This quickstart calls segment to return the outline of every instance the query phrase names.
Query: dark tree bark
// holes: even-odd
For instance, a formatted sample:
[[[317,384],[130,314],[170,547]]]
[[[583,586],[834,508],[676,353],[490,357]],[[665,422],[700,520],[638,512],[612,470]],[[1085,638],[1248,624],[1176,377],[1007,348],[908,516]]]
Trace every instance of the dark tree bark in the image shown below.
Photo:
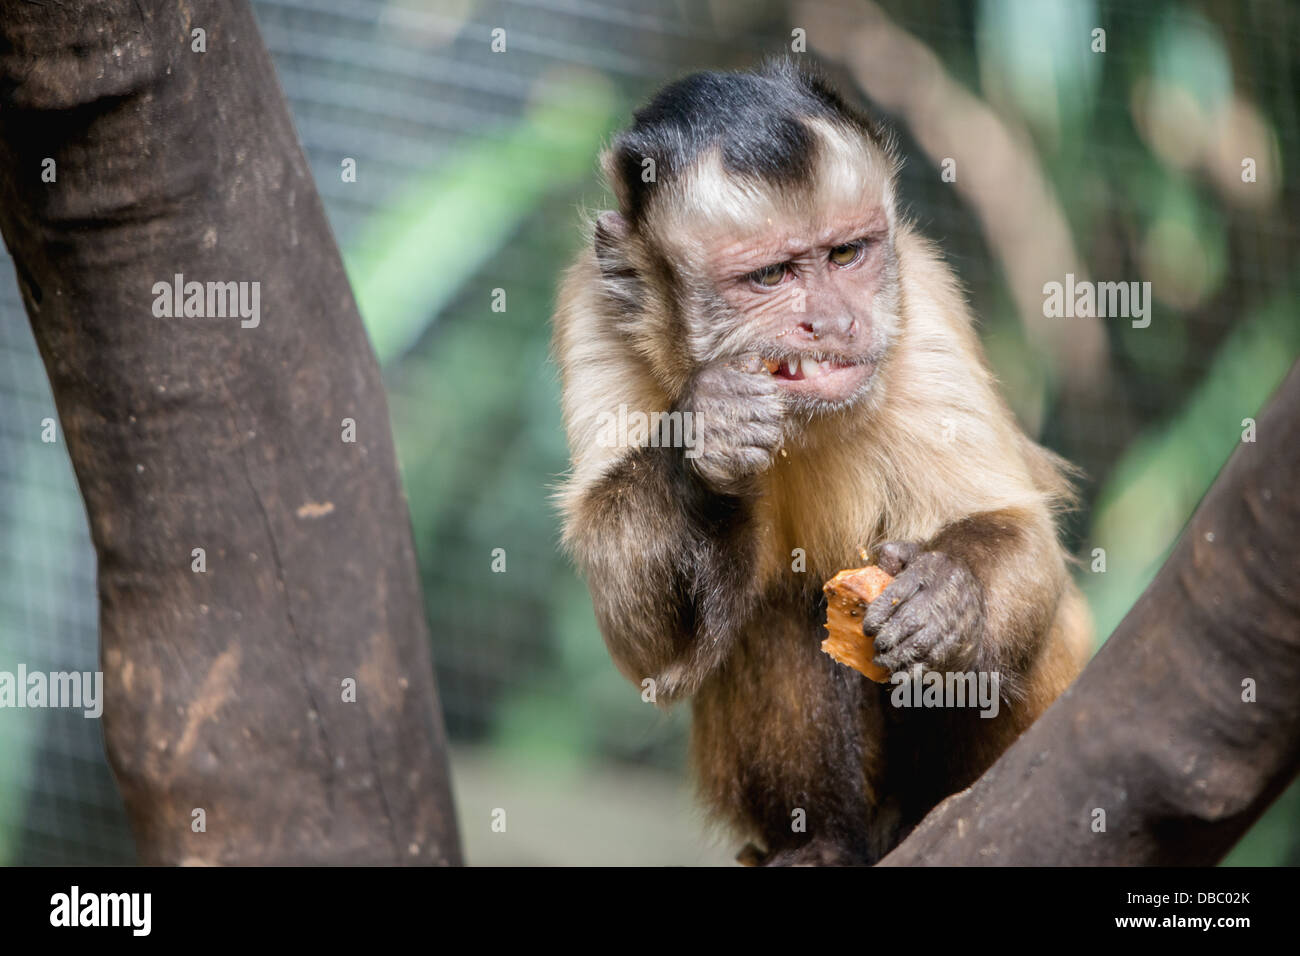
[[[106,743],[144,863],[459,863],[460,857],[444,744],[406,504],[398,479],[382,382],[276,77],[246,2],[110,0],[93,4],[0,1],[0,221],[53,390],[98,557]],[[260,319],[156,317],[154,286],[179,274],[188,282],[260,282]],[[206,832],[192,832],[192,811],[206,812]],[[343,419],[355,420],[355,442],[344,442]],[[356,679],[356,703],[343,699],[347,678]],[[206,572],[192,570],[197,548],[205,549]],[[206,53],[193,50],[197,29],[205,32]],[[52,158],[57,181],[42,179]]]
[[[1258,421],[1257,442],[1241,444],[1202,502],[1161,572],[1075,683],[973,786],[941,803],[881,865],[1023,864],[1028,865],[1204,865],[1218,862],[1300,770],[1300,498],[1300,365],[1295,366]],[[1105,810],[1105,832],[1093,832],[1094,809]],[[1254,683],[1257,701],[1242,700],[1246,681]]]

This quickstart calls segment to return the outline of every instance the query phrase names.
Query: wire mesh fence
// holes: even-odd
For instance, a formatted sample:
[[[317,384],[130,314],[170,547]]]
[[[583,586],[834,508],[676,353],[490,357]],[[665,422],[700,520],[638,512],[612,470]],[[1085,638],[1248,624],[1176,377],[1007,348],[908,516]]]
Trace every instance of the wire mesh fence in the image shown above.
[[[1087,471],[1083,508],[1070,524],[1071,546],[1085,556],[1097,545],[1130,557],[1124,572],[1088,590],[1104,634],[1133,599],[1231,446],[1232,436],[1204,437],[1218,407],[1255,406],[1300,348],[1296,323],[1300,19],[1292,3],[931,2],[868,4],[647,0],[404,1],[303,0],[253,4],[385,369],[426,592],[442,699],[453,742],[559,766],[592,765],[681,773],[686,715],[649,713],[604,657],[585,591],[559,553],[550,488],[566,465],[547,327],[557,275],[579,241],[579,210],[606,202],[595,177],[595,147],[652,88],[690,68],[740,68],[789,49],[802,29],[830,77],[868,103],[886,104],[905,159],[899,190],[921,228],[939,242],[969,291],[993,365],[1026,426]],[[823,25],[846,13],[855,24],[896,30],[933,52],[936,80],[973,93],[1033,160],[1082,260],[1101,278],[1155,277],[1157,317],[1143,334],[1109,334],[1102,355],[1106,386],[1071,396],[1016,299],[1014,270],[976,195],[952,188],[923,121],[896,93],[872,88],[847,36],[829,42]],[[58,418],[7,261],[0,280],[0,669],[94,670],[97,656],[94,555],[63,443],[43,441],[44,420]],[[0,862],[36,864],[129,862],[135,857],[95,720],[56,709],[0,712]],[[1235,182],[1245,151],[1258,152],[1259,190],[1243,194]],[[549,110],[585,97],[589,107],[557,133]],[[1299,828],[1277,818],[1278,843],[1296,858]],[[393,262],[414,262],[398,282],[373,280]],[[495,547],[507,552],[510,575],[487,573]],[[980,144],[957,141],[957,176]],[[1104,54],[1091,50],[1094,26],[1107,30]],[[1019,200],[1024,183],[1004,182],[1005,201]],[[489,303],[499,288],[511,305],[498,314]],[[504,30],[505,53],[492,52],[493,30]],[[554,132],[560,152],[531,145]]]

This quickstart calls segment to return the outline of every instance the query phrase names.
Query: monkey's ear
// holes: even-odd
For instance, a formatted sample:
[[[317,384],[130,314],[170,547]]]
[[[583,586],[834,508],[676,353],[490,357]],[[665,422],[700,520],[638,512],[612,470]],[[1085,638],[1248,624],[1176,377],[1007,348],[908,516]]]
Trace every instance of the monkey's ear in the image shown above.
[[[599,159],[599,163],[604,179],[612,191],[616,202],[619,208],[624,209],[630,208],[631,196],[617,157],[617,151],[611,148],[603,151]]]
[[[630,266],[628,254],[628,244],[631,228],[627,220],[617,211],[603,211],[596,216],[593,239],[596,258],[602,272],[611,275],[626,273]]]

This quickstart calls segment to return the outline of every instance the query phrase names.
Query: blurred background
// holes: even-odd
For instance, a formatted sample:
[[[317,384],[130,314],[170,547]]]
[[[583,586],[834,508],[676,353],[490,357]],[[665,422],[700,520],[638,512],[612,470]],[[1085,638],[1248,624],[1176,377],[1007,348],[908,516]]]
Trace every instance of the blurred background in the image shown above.
[[[560,555],[550,489],[566,465],[555,370],[548,360],[548,321],[558,275],[578,247],[580,211],[611,205],[594,172],[598,147],[665,80],[697,68],[741,68],[801,46],[851,98],[872,108],[896,129],[905,161],[901,191],[910,214],[942,247],[969,291],[992,364],[1025,428],[1086,470],[1085,502],[1067,529],[1102,640],[1141,593],[1252,417],[1299,353],[1300,10],[1293,0],[1113,3],[1100,0],[908,0],[789,3],[740,0],[278,0],[254,3],[388,382],[393,421],[420,557],[467,861],[476,864],[693,864],[729,862],[735,847],[707,829],[684,776],[687,709],[659,713],[617,675],[604,650],[584,586]],[[95,564],[65,446],[41,443],[41,420],[56,414],[7,260],[0,264],[0,669],[89,670],[97,666]],[[135,855],[95,722],[70,711],[0,710],[0,864],[132,863]],[[1114,319],[1044,319],[1042,285],[1069,274],[1099,281],[1151,281],[1154,299],[1149,328]],[[1239,865],[1300,864],[1300,787],[1291,787],[1226,862]],[[491,808],[508,808],[509,832],[490,832]],[[489,572],[494,548],[506,549],[507,573]],[[356,160],[355,182],[341,175],[346,159]]]

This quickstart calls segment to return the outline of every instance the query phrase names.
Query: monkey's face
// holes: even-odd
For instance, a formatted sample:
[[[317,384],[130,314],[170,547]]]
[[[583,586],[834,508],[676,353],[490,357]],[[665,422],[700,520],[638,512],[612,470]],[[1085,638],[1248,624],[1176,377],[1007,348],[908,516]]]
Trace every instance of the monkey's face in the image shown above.
[[[861,395],[869,385],[892,332],[892,308],[879,308],[890,297],[893,269],[889,223],[882,207],[868,203],[839,212],[823,221],[804,219],[774,220],[760,231],[706,245],[706,269],[714,292],[724,305],[729,344],[758,355],[796,407],[812,410],[843,406]]]
[[[897,332],[898,287],[892,185],[886,160],[868,143],[824,126],[819,129],[813,175],[803,182],[780,184],[740,181],[728,175],[717,162],[702,162],[682,189],[681,197],[655,226],[687,294],[681,298],[687,315],[688,347],[697,366],[721,359],[757,356],[777,381],[791,410],[814,414],[843,408],[867,394]]]

